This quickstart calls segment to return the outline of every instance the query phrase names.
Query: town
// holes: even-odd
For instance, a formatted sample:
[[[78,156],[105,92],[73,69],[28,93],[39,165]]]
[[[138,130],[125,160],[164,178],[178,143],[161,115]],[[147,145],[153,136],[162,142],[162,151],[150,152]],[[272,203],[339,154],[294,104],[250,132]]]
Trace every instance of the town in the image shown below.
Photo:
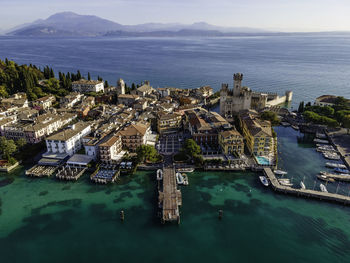
[[[272,171],[284,173],[277,169],[278,164],[277,135],[272,125],[291,125],[294,129],[311,131],[320,137],[317,142],[322,143],[328,135],[327,127],[333,124],[317,110],[337,104],[340,98],[334,96],[323,96],[316,99],[314,106],[301,103],[297,112],[290,112],[287,106],[292,101],[293,91],[286,91],[284,96],[268,92],[256,92],[243,85],[243,74],[237,73],[233,74],[232,87],[225,83],[217,93],[209,86],[202,86],[195,89],[182,89],[171,87],[153,88],[149,80],[130,87],[120,78],[113,87],[100,78],[92,80],[89,73],[86,79],[79,74],[65,75],[59,72],[59,80],[55,79],[52,69],[45,68],[43,72],[44,79],[35,80],[36,94],[21,91],[10,95],[2,85],[0,123],[2,160],[0,169],[9,172],[22,162],[35,161],[24,173],[30,177],[54,177],[60,180],[75,181],[88,172],[92,182],[104,184],[117,182],[119,176],[131,174],[138,169],[157,171],[159,198],[159,205],[162,209],[162,222],[179,220],[179,207],[182,203],[180,190],[176,186],[189,184],[188,174],[196,169],[204,171],[264,171],[266,176],[261,179],[263,184],[271,182],[275,190],[289,191],[290,182],[286,179],[277,180]],[[336,155],[328,147],[320,146],[322,150],[327,150],[329,160]],[[349,161],[345,152],[341,155],[347,165],[341,168],[349,168]],[[349,114],[345,112],[340,118],[346,119]],[[332,175],[323,174],[327,181]],[[58,91],[61,87],[67,88],[64,92]],[[52,87],[56,81],[56,92]],[[345,128],[347,123],[343,121]]]

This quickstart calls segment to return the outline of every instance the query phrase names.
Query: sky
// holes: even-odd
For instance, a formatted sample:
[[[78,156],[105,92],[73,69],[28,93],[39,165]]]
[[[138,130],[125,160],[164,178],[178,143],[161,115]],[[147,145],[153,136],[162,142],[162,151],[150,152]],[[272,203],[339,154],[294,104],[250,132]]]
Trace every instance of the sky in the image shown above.
[[[37,19],[45,19],[56,12],[70,11],[85,15],[95,15],[126,25],[138,24],[151,22],[172,23],[183,23],[188,24],[196,22],[205,22],[216,25],[234,27],[248,27],[281,31],[301,31],[305,32],[316,31],[350,31],[350,0],[48,0],[0,0],[0,30],[8,29],[21,24],[31,22]]]

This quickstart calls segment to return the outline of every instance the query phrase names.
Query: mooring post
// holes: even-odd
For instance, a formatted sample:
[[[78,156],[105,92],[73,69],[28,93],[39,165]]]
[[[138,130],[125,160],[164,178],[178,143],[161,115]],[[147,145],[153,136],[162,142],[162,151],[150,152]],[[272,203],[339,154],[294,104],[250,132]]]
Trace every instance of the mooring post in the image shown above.
[[[221,220],[223,216],[223,210],[220,209],[219,212],[219,220]]]
[[[124,212],[122,209],[120,212],[120,220],[123,221],[124,221],[125,217]]]

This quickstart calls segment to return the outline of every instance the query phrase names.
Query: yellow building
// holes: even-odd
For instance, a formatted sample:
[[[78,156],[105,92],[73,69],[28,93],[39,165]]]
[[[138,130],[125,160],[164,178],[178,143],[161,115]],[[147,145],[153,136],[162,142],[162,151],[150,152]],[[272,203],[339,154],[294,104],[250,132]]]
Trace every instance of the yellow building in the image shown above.
[[[222,151],[225,155],[234,154],[240,155],[244,153],[244,146],[243,137],[238,131],[234,130],[227,130],[229,131],[224,131],[220,132],[218,137],[219,144],[222,150]]]
[[[240,116],[240,121],[243,132],[243,135],[246,141],[246,145],[250,152],[256,156],[268,156],[274,153],[274,136],[273,138],[271,123],[267,121],[259,119],[257,113],[253,111],[249,111],[244,113]]]
[[[163,113],[158,114],[157,121],[157,128],[160,135],[168,133],[176,132],[181,128],[182,124],[182,117],[180,114],[176,113],[165,113],[161,112]]]

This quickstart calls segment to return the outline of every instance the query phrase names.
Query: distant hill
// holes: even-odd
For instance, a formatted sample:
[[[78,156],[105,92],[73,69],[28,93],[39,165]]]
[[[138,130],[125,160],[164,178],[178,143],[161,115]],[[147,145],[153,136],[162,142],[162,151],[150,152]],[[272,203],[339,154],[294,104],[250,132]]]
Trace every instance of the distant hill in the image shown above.
[[[7,35],[24,36],[105,36],[103,35],[112,36],[186,36],[222,36],[236,34],[256,34],[269,33],[266,31],[252,28],[230,27],[223,27],[211,25],[204,22],[195,23],[190,25],[175,23],[166,24],[158,23],[149,23],[137,25],[122,25],[118,23],[95,16],[89,15],[81,15],[70,12],[64,12],[55,14],[44,20],[40,19],[28,24],[18,26],[7,32]]]

